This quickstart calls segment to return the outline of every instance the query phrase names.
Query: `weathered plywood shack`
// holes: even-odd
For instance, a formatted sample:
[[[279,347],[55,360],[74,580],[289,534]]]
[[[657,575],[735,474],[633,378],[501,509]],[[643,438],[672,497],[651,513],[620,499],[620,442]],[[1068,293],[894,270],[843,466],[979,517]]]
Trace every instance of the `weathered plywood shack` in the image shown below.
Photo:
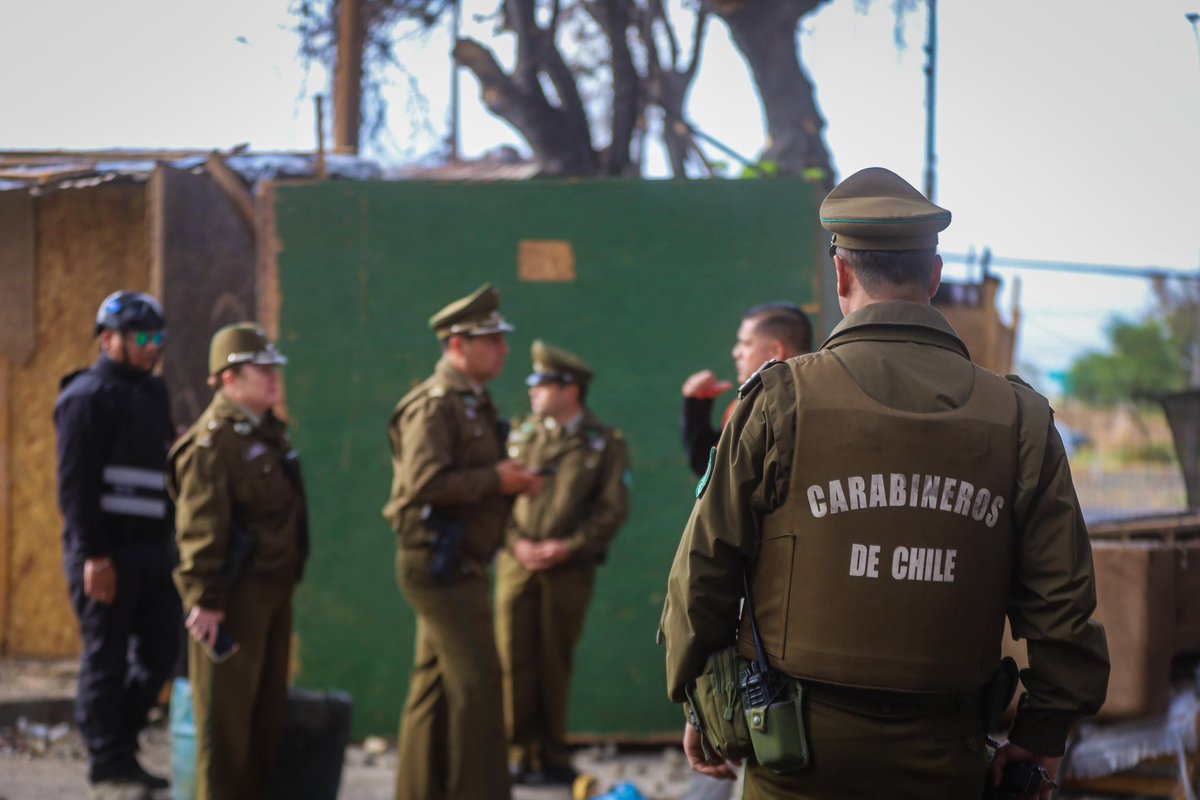
[[[36,289],[33,318],[36,345],[25,362],[8,361],[9,381],[3,402],[7,405],[7,446],[10,501],[6,523],[9,569],[2,592],[9,601],[4,643],[7,652],[35,655],[58,655],[75,652],[78,635],[69,609],[61,558],[61,523],[55,500],[55,442],[51,416],[60,377],[92,361],[96,354],[91,328],[100,300],[117,286],[149,291],[152,283],[146,233],[145,191],[132,183],[111,183],[80,191],[55,191],[33,198],[34,237],[32,251]]]

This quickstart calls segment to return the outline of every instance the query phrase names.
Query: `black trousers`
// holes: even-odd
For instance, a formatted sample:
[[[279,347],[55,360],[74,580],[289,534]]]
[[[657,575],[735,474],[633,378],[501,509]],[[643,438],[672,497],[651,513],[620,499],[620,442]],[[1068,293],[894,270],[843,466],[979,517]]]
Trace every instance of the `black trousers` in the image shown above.
[[[117,593],[115,603],[104,605],[84,596],[84,556],[68,546],[64,560],[72,604],[79,622],[83,644],[75,710],[76,718],[89,753],[89,781],[94,782],[127,777],[134,767],[138,735],[162,688],[171,675],[177,659],[182,629],[181,605],[170,574],[178,561],[173,540],[157,539],[134,539],[116,547],[111,557],[117,572]]]

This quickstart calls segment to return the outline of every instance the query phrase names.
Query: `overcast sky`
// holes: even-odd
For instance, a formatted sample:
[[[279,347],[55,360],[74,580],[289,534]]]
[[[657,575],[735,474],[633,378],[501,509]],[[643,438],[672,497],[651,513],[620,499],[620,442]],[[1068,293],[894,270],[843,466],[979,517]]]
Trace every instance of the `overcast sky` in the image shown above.
[[[989,247],[997,257],[1160,267],[1195,273],[1200,264],[1200,48],[1185,13],[1200,10],[1200,0],[1158,0],[1146,3],[1069,0],[981,0],[939,4],[938,201],[955,215],[941,245],[948,254]],[[285,0],[45,0],[6,7],[9,35],[0,51],[0,149],[135,147],[227,148],[246,141],[256,149],[312,149],[315,141],[312,95],[326,89],[327,75],[299,64]],[[826,139],[841,177],[871,164],[887,166],[921,187],[924,167],[924,7],[904,19],[905,49],[895,47],[892,2],[875,0],[864,14],[854,0],[834,0],[806,21],[798,41],[827,123]],[[1151,302],[1144,280],[1021,272],[1023,321],[1019,358],[1044,370],[1061,370],[1079,351],[1103,345],[1102,324],[1111,313],[1137,315]],[[388,160],[412,159],[435,151],[444,132],[450,74],[447,30],[401,45],[403,69],[389,74],[390,129],[370,153]],[[763,146],[761,113],[744,65],[717,22],[711,28],[689,112],[698,128],[751,157]],[[463,152],[471,156],[518,137],[482,109],[473,77],[461,73]],[[464,0],[465,32],[486,36],[491,26],[474,18],[494,7],[494,0]],[[429,105],[415,113],[409,83],[416,80]],[[1009,288],[1015,272],[999,270]]]

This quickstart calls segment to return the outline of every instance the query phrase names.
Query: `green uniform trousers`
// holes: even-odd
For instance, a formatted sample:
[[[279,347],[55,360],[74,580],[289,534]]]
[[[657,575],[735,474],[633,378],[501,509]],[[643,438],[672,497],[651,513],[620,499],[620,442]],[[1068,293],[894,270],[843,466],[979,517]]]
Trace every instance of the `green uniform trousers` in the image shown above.
[[[417,616],[415,656],[408,697],[400,724],[396,800],[509,800],[511,793],[506,760],[501,698],[501,672],[495,644],[489,581],[482,565],[472,563],[470,573],[447,583],[438,583],[428,573],[429,551],[418,549],[400,549],[397,556],[397,576],[400,587]]]
[[[564,564],[550,570],[528,571],[507,551],[501,551],[497,561],[497,640],[503,672],[504,705],[510,764],[527,771],[570,769],[570,753],[566,742],[568,707],[574,651],[580,638],[594,585],[596,567],[592,564]]]
[[[744,797],[748,800],[852,800],[901,799],[976,800],[981,797],[988,761],[979,703],[960,701],[943,702],[924,708],[888,706],[876,703],[866,704],[834,695],[824,697],[815,689],[805,698],[806,718],[811,762],[806,769],[782,776],[751,762],[747,769]]]
[[[227,598],[224,626],[238,644],[239,650],[221,664],[215,664],[195,640],[189,639],[189,675],[192,686],[197,760],[196,768],[197,800],[238,800],[264,797],[266,783],[276,763],[285,721],[289,653],[292,624],[292,582],[268,583],[247,575]]]

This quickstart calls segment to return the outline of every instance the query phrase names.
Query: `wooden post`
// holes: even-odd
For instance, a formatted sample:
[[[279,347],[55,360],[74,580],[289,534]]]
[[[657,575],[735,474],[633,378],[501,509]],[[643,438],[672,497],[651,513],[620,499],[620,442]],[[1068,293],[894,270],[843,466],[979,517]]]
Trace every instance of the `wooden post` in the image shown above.
[[[9,360],[0,356],[0,654],[7,652],[10,612],[12,535],[11,526],[11,478],[9,468],[9,455],[11,451],[9,417]]]
[[[361,91],[364,29],[361,10],[361,0],[340,0],[338,44],[334,88],[334,152],[341,154],[358,154],[361,114]]]
[[[317,178],[321,180],[325,180],[327,172],[325,158],[324,119],[324,97],[318,94],[314,97],[317,147],[316,154],[317,161],[316,166]]]

